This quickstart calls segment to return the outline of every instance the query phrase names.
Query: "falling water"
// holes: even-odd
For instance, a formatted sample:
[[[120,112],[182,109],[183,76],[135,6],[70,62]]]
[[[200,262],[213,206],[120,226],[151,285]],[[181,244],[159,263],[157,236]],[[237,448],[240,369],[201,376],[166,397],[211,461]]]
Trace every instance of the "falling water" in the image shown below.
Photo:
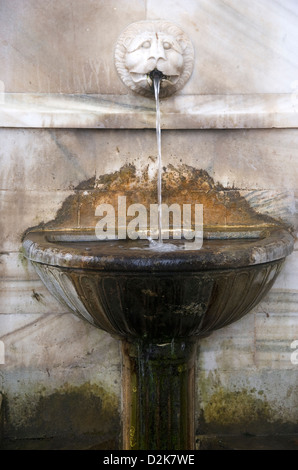
[[[149,249],[153,249],[159,251],[174,251],[179,248],[173,244],[169,243],[163,243],[162,236],[162,168],[161,145],[161,137],[160,114],[160,104],[159,100],[160,84],[162,79],[162,75],[158,71],[154,71],[157,73],[153,73],[153,78],[154,90],[156,105],[156,131],[157,143],[158,165],[157,183],[158,205],[158,241],[153,240],[149,236]]]
[[[160,113],[160,103],[159,98],[160,90],[160,86],[162,78],[162,74],[158,71],[154,70],[151,76],[153,82],[155,99],[156,103],[156,127],[157,149],[158,166],[157,177],[157,184],[158,206],[158,240],[156,241],[149,237],[148,236],[149,244],[149,249],[160,251],[174,251],[184,249],[192,249],[196,248],[195,243],[190,243],[185,240],[183,244],[163,243],[162,234],[162,166],[161,143],[161,136]],[[130,249],[141,249],[138,247],[133,247]]]
[[[158,243],[160,244],[164,243],[162,241],[162,169],[161,146],[161,138],[160,115],[160,108],[159,97],[161,77],[156,73],[153,78],[155,98],[156,104],[156,133],[157,141],[158,163],[157,188],[158,200]]]
[[[162,75],[158,70],[153,70],[151,77],[153,82],[154,88],[154,92],[156,104],[156,130],[157,144],[158,162],[157,183],[158,205],[158,240],[156,241],[149,237],[148,238],[149,243],[148,250],[165,251],[174,251],[180,248],[172,243],[163,243],[162,236],[162,169],[161,146],[161,137],[160,114],[160,104],[159,100],[160,84],[162,79]],[[140,249],[144,250],[146,248],[136,246],[138,247],[132,247],[130,248],[136,250]]]
[[[143,246],[138,246],[130,247],[131,250],[150,249],[148,250],[164,251],[189,250],[200,249],[202,246],[202,228],[201,232],[197,232],[200,236],[195,235],[195,240],[192,242],[187,239],[180,243],[172,243],[168,242],[164,243],[162,237],[162,167],[161,144],[160,106],[159,98],[161,81],[163,76],[158,70],[154,70],[150,75],[153,83],[156,106],[156,127],[157,149],[158,164],[157,179],[158,210],[158,240],[156,241],[149,237],[147,237],[149,244],[148,248],[144,248]]]

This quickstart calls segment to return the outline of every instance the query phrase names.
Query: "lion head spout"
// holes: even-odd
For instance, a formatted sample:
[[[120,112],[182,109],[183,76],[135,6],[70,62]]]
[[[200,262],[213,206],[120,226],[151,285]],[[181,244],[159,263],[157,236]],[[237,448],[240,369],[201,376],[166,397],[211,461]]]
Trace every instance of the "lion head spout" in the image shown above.
[[[119,75],[124,84],[134,91],[146,96],[153,96],[152,86],[151,71],[158,70],[162,75],[160,96],[164,97],[172,94],[183,87],[191,75],[193,67],[194,57],[194,52],[193,47],[189,39],[183,31],[176,25],[170,22],[159,20],[152,21],[142,21],[130,24],[122,33],[118,39],[115,51],[115,64]]]

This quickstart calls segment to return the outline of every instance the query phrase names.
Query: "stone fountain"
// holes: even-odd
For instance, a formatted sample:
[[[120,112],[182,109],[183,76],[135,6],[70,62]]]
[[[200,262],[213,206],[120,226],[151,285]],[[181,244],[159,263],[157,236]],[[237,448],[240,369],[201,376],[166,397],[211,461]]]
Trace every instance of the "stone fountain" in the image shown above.
[[[139,225],[134,217],[141,206],[148,210],[157,202],[158,175],[151,177],[148,168],[139,174],[131,164],[112,174],[102,175],[94,192],[88,194],[88,185],[94,188],[94,181],[85,181],[85,195],[81,202],[81,212],[84,216],[85,228],[78,228],[73,197],[67,199],[54,220],[28,230],[23,241],[26,256],[32,263],[44,283],[57,299],[77,314],[120,340],[122,345],[122,402],[123,450],[191,450],[195,448],[194,435],[194,396],[196,347],[198,339],[210,335],[213,331],[238,320],[255,306],[270,289],[279,273],[286,257],[292,252],[294,239],[289,228],[272,218],[256,213],[236,190],[223,197],[223,187],[213,181],[208,173],[182,164],[179,168],[169,165],[161,174],[163,203],[169,207],[201,205],[204,209],[203,240],[199,247],[182,231],[178,237],[173,221],[169,224],[168,239],[160,242],[174,246],[173,250],[159,250],[150,240],[157,237],[156,231]],[[134,91],[153,98],[154,75],[157,71],[160,79],[160,96],[166,97],[179,90],[191,75],[194,53],[190,40],[178,26],[165,21],[145,21],[132,24],[120,36],[115,50],[116,66],[121,79]],[[119,198],[125,198],[126,208],[134,206],[135,214],[126,209],[124,218],[119,205]],[[189,225],[195,236],[196,220],[192,213]],[[112,230],[109,232],[109,208],[114,216]],[[98,216],[106,216],[105,223],[98,224]],[[128,229],[134,223],[134,237]]]

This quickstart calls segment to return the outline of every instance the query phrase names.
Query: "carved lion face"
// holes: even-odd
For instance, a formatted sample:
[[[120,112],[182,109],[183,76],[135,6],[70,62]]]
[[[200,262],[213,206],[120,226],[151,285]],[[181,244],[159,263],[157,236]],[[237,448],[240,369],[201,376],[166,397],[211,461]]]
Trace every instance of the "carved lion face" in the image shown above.
[[[143,21],[131,24],[121,35],[118,40],[115,52],[116,67],[122,81],[133,90],[147,96],[152,96],[152,84],[149,73],[156,69],[163,73],[166,78],[161,83],[161,89],[160,96],[166,96],[175,92],[183,86],[190,76],[193,68],[193,47],[183,31],[175,25],[171,23],[159,20],[157,21]]]

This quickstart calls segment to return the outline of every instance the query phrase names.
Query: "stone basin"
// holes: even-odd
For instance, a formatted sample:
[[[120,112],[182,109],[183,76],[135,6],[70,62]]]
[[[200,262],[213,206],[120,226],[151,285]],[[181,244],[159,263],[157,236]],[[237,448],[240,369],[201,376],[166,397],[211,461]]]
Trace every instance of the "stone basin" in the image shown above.
[[[177,251],[162,252],[150,249],[148,240],[116,240],[98,241],[93,230],[35,230],[27,233],[23,241],[26,257],[31,261],[42,280],[55,297],[75,313],[83,317],[97,327],[120,339],[145,339],[153,343],[170,341],[174,338],[202,337],[239,319],[253,308],[270,289],[280,271],[285,259],[293,250],[294,239],[287,229],[277,225],[253,229],[240,230],[235,228],[220,230],[205,229],[202,249],[183,249],[183,240],[168,241],[178,245]]]
[[[178,204],[181,209],[184,204],[200,204],[204,207],[203,244],[171,239],[164,242],[176,245],[176,251],[160,251],[147,240],[111,240],[101,241],[95,236],[98,219],[96,209],[102,204],[108,204],[115,210],[115,234],[128,227],[132,220],[126,211],[126,225],[119,225],[119,198],[125,196],[127,208],[136,203],[141,204],[148,210],[156,201],[156,178],[151,180],[148,168],[140,173],[131,165],[126,165],[116,172],[81,182],[64,202],[53,220],[28,229],[23,238],[24,255],[31,261],[45,285],[64,306],[121,341],[122,361],[121,373],[122,381],[122,448],[128,450],[190,450],[195,448],[195,368],[197,339],[210,335],[213,331],[236,321],[251,310],[264,296],[272,286],[281,269],[285,259],[293,250],[294,240],[290,228],[280,221],[256,211],[237,190],[226,188],[215,182],[206,171],[183,165],[176,168],[169,164],[163,174],[163,200],[166,205]],[[197,225],[191,218],[191,229]]]

